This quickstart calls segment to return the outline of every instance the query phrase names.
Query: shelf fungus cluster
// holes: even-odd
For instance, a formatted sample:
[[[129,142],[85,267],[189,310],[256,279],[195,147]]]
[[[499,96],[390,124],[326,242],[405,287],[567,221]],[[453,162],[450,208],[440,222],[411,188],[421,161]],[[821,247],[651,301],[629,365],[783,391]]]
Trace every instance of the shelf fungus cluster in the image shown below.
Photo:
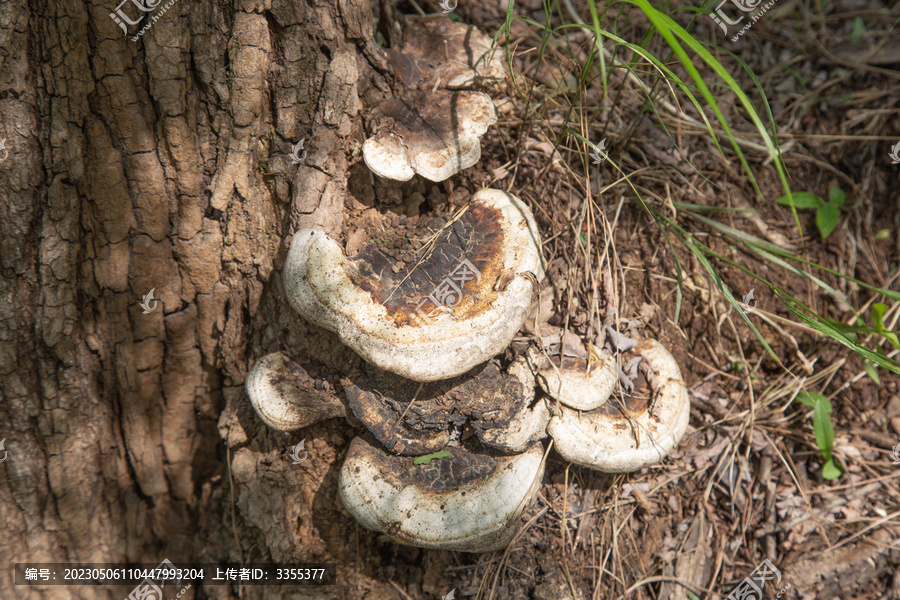
[[[492,41],[476,28],[441,17],[407,18],[403,47],[399,50],[387,50],[387,60],[393,69],[399,90],[397,97],[386,99],[374,107],[372,121],[374,132],[362,145],[365,164],[376,174],[387,179],[406,181],[418,174],[432,181],[442,181],[479,161],[481,154],[480,138],[497,120],[495,107],[490,96],[480,90],[495,91],[506,78],[501,53],[492,52]]]
[[[630,391],[622,390],[615,394],[619,379],[619,370],[612,356],[607,355],[590,369],[585,360],[568,358],[568,364],[539,359],[535,361],[540,385],[550,396],[560,402],[559,410],[550,420],[547,430],[554,441],[556,450],[568,461],[606,472],[630,472],[659,463],[675,447],[687,430],[690,408],[688,392],[674,357],[657,341],[648,339],[619,355],[619,360],[636,366],[635,378],[628,380]],[[592,357],[601,354],[593,348]]]
[[[288,432],[333,417],[346,417],[367,430],[352,442],[340,471],[338,494],[344,507],[363,527],[383,533],[399,543],[428,548],[476,552],[500,550],[513,538],[521,515],[534,501],[543,477],[549,438],[565,460],[602,471],[624,473],[660,462],[685,433],[690,412],[687,391],[673,357],[657,341],[645,340],[617,356],[592,346],[584,359],[534,349],[518,354],[507,350],[523,324],[545,278],[538,229],[529,207],[511,193],[486,188],[474,194],[465,209],[456,213],[418,254],[416,262],[399,269],[369,245],[353,257],[345,257],[339,245],[320,230],[298,230],[293,238],[282,275],[289,303],[303,318],[335,333],[341,342],[365,359],[359,371],[341,381],[343,403],[323,400],[304,369],[281,352],[261,357],[248,374],[245,386],[254,410],[269,427]],[[410,19],[409,26],[416,31],[399,51],[387,50],[388,60],[407,93],[379,104],[380,126],[363,148],[365,162],[376,175],[404,181],[418,174],[439,182],[480,158],[479,136],[495,121],[493,102],[488,94],[505,77],[502,63],[490,58],[490,40],[475,29],[443,18]],[[623,386],[619,364],[634,372]]]

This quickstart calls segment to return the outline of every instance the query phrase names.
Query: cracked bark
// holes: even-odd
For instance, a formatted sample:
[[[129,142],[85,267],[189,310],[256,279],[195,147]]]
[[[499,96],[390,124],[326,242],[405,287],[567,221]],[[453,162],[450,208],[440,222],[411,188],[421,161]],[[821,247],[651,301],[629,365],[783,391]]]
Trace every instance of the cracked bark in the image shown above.
[[[292,231],[312,226],[340,236],[352,137],[360,138],[358,90],[373,77],[363,46],[372,39],[372,7],[364,0],[285,1],[176,2],[135,42],[131,37],[149,18],[125,35],[109,15],[115,3],[11,0],[0,5],[0,136],[10,153],[0,166],[0,432],[10,456],[0,467],[0,513],[6,534],[0,537],[1,562],[133,562],[237,560],[257,544],[254,556],[282,560],[323,556],[280,539],[268,539],[291,515],[276,515],[267,527],[262,516],[278,508],[254,504],[271,490],[254,474],[234,483],[238,520],[231,526],[226,447],[273,445],[247,414],[242,386],[250,358],[283,347],[328,366],[349,364],[331,337],[294,316],[285,303],[278,275]],[[0,598],[121,598],[118,589],[95,586],[27,588],[13,585],[11,569],[0,569]],[[290,162],[291,145],[305,137],[309,157],[298,167]],[[153,287],[160,304],[144,315],[138,303]],[[212,588],[213,597],[231,597],[227,588]]]

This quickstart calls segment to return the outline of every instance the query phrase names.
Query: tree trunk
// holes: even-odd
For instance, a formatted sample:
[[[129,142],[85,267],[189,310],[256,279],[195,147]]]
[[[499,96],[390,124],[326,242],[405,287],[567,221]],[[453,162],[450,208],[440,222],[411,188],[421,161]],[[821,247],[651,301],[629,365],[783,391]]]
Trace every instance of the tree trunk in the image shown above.
[[[292,355],[330,365],[351,360],[331,335],[305,324],[287,307],[277,276],[292,232],[306,226],[339,235],[353,139],[360,139],[359,94],[371,85],[379,55],[373,46],[373,9],[367,0],[174,1],[143,13],[131,1],[119,7],[137,25],[119,25],[111,16],[116,0],[100,3],[12,0],[0,4],[0,132],[9,155],[0,165],[0,260],[0,432],[9,454],[0,471],[0,514],[5,532],[0,541],[4,566],[22,562],[171,562],[338,560],[328,542],[353,531],[345,518],[323,534],[319,518],[337,514],[332,499],[318,495],[319,483],[337,478],[331,460],[349,438],[347,426],[335,420],[313,428],[309,465],[292,475],[267,471],[258,457],[281,455],[294,438],[267,432],[250,413],[241,387],[250,362],[267,351],[290,348]],[[0,598],[122,598],[129,592],[107,587],[14,586],[11,568],[0,569]],[[219,587],[181,597],[233,597],[231,589]],[[297,167],[288,155],[301,138],[309,155]],[[152,288],[159,303],[146,315],[139,304]],[[293,529],[304,545],[272,534],[284,525]],[[266,489],[294,486],[294,495],[266,497]]]

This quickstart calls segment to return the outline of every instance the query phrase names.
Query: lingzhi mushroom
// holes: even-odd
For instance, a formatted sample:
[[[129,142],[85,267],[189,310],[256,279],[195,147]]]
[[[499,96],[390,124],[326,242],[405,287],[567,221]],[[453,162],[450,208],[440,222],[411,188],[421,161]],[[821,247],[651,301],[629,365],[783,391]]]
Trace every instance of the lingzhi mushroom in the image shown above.
[[[399,543],[446,550],[485,552],[504,548],[514,536],[520,515],[532,505],[542,480],[548,449],[547,436],[565,460],[601,471],[626,472],[659,463],[686,433],[689,414],[688,393],[675,360],[657,341],[644,340],[626,352],[634,356],[635,380],[620,386],[619,356],[589,345],[586,357],[551,356],[535,348],[514,352],[509,349],[545,279],[538,227],[528,206],[511,193],[484,188],[445,225],[405,269],[393,269],[383,256],[368,248],[350,258],[322,231],[306,229],[295,232],[282,275],[289,304],[305,319],[331,331],[364,360],[358,374],[341,380],[343,403],[322,398],[302,367],[279,351],[258,359],[244,383],[253,408],[268,426],[288,432],[328,418],[344,417],[368,430],[352,442],[340,471],[338,494],[343,506],[363,527],[383,533]],[[408,19],[408,26],[416,31],[399,51],[387,50],[387,59],[406,94],[379,104],[373,134],[364,144],[364,161],[377,176],[405,180],[418,174],[439,182],[480,158],[480,137],[496,119],[491,97],[476,89],[496,92],[505,75],[503,65],[490,55],[491,41],[476,29],[443,18]],[[449,48],[468,59],[459,63],[439,60]]]
[[[491,51],[491,39],[472,26],[454,22],[444,17],[407,17],[402,50],[387,50],[387,61],[393,67],[399,89],[397,97],[384,100],[373,108],[372,125],[375,132],[362,144],[365,164],[376,174],[384,178],[405,181],[417,174],[433,181],[442,181],[477,162],[481,155],[480,138],[497,119],[492,99],[481,90],[496,89],[505,78],[505,67],[500,56]]]

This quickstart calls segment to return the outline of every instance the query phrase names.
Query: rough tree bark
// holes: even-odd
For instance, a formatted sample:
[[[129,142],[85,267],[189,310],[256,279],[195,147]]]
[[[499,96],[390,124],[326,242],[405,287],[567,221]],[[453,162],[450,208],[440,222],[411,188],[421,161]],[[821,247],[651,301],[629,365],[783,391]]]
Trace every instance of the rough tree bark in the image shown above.
[[[339,528],[304,545],[266,536],[269,513],[305,535],[315,506],[331,515],[333,499],[318,497],[297,508],[266,500],[266,484],[283,488],[302,476],[313,483],[293,495],[315,494],[320,480],[337,477],[329,460],[306,468],[305,475],[258,474],[260,451],[233,457],[233,448],[248,445],[281,455],[290,438],[265,432],[248,416],[242,384],[250,359],[279,348],[328,366],[350,361],[332,336],[305,324],[287,308],[277,276],[292,231],[311,226],[339,235],[354,140],[361,141],[360,94],[377,76],[379,56],[373,44],[373,9],[368,0],[177,0],[136,42],[131,39],[156,11],[124,33],[111,17],[116,1],[11,0],[0,4],[0,136],[10,154],[0,165],[0,434],[10,455],[0,468],[0,554],[4,568],[18,562],[172,562],[255,559],[298,560],[341,559],[320,541],[342,535]],[[119,598],[120,590],[92,586],[28,588],[13,585],[11,568],[0,569],[0,598]],[[344,425],[333,421],[318,428],[310,457],[334,452],[345,443]],[[309,155],[298,168],[288,157],[293,144],[303,138]],[[144,315],[138,303],[153,288],[160,304]],[[228,588],[211,588],[212,597],[232,597]],[[226,465],[232,459],[236,477],[232,482]]]

